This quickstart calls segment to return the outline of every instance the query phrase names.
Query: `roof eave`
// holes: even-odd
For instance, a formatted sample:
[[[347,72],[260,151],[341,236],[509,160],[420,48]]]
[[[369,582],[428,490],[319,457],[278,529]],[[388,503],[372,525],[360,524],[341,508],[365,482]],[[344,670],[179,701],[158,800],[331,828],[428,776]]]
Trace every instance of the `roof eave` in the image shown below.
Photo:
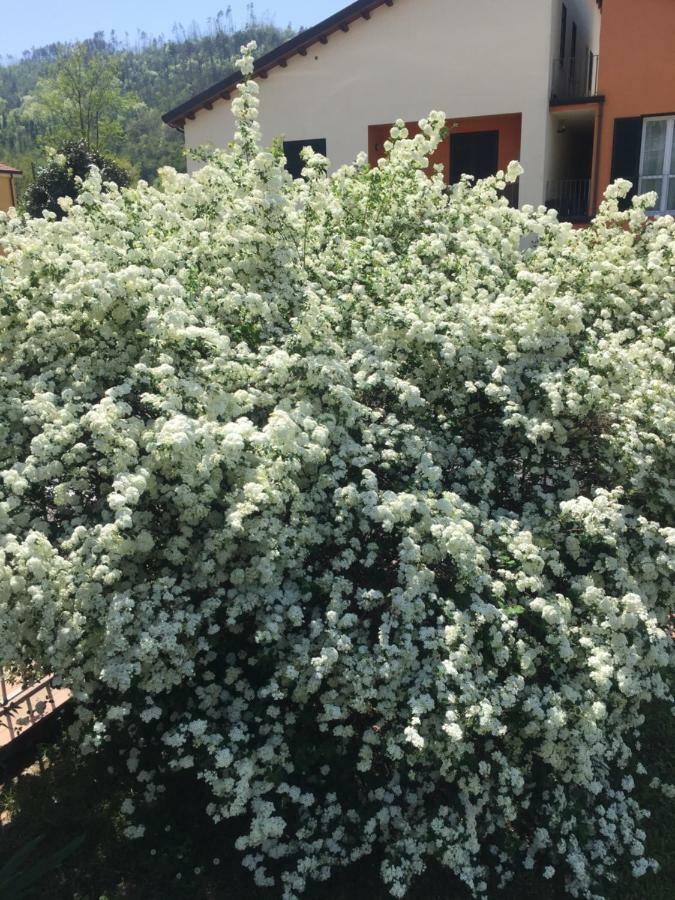
[[[372,11],[381,6],[393,6],[394,0],[357,0],[337,13],[309,29],[300,33],[256,61],[252,78],[265,78],[270,70],[278,66],[285,66],[290,58],[298,54],[305,55],[309,47],[318,42],[327,43],[328,37],[339,30],[348,31],[351,23],[360,18],[369,19]],[[223,79],[162,116],[162,120],[169,126],[182,130],[186,119],[194,119],[196,112],[202,109],[212,109],[214,103],[221,99],[229,100],[233,91],[242,78],[240,72],[232,72]]]

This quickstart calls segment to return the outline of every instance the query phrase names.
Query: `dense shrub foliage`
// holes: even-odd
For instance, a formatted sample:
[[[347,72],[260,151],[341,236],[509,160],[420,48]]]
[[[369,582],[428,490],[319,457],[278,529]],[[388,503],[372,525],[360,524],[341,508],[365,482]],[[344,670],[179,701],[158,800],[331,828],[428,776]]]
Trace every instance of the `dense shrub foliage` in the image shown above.
[[[75,692],[83,749],[111,741],[123,748],[131,836],[143,833],[144,807],[183,769],[208,786],[211,817],[236,821],[240,851],[259,884],[282,883],[285,898],[299,895],[307,883],[370,853],[383,853],[382,878],[396,897],[435,858],[479,895],[495,896],[520,868],[566,879],[571,896],[595,897],[619,859],[631,859],[636,876],[647,871],[645,813],[632,796],[643,770],[639,741],[645,703],[670,699],[665,682],[673,569],[673,373],[675,225],[671,217],[648,222],[643,198],[622,214],[616,205],[628,184],[612,187],[595,223],[583,232],[558,222],[554,211],[510,208],[499,194],[518,167],[474,186],[467,181],[451,189],[424,172],[446,117],[433,113],[413,139],[397,124],[385,160],[371,172],[364,159],[328,177],[322,157],[308,157],[305,181],[292,182],[277,154],[258,148],[256,84],[249,81],[236,102],[240,128],[230,153],[216,156],[193,179],[164,169],[159,186],[103,191],[95,173],[61,222],[2,217],[0,377],[0,652],[4,662],[52,671]]]
[[[29,215],[40,218],[45,210],[51,213],[57,218],[62,218],[65,210],[60,202],[61,198],[75,199],[81,188],[82,181],[88,177],[92,166],[98,167],[102,191],[111,181],[122,188],[129,184],[129,174],[115,161],[103,155],[83,141],[71,141],[62,146],[59,151],[45,166],[38,170],[35,179],[27,189],[23,198],[23,204]]]

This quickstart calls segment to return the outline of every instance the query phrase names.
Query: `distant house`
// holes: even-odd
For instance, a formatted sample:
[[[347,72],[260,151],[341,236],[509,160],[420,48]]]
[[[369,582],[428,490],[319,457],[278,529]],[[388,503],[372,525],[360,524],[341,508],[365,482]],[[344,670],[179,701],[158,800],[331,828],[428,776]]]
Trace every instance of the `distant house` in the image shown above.
[[[289,170],[297,176],[301,168],[300,149],[307,144],[326,154],[334,167],[353,161],[359,151],[367,149],[371,164],[376,164],[393,121],[401,117],[411,126],[432,109],[444,109],[449,131],[433,162],[443,162],[447,181],[455,182],[463,172],[482,178],[518,158],[526,169],[519,186],[519,202],[552,206],[572,222],[588,220],[611,177],[643,178],[643,188],[651,187],[651,167],[672,163],[675,102],[675,0],[486,0],[359,0],[256,61],[254,76],[261,85],[261,124],[265,143],[282,136]],[[240,76],[236,72],[164,115],[164,121],[184,132],[186,147],[226,147],[235,132],[230,102]],[[653,163],[653,147],[665,137],[664,154]],[[666,125],[644,123],[643,116],[657,115]],[[666,199],[658,211],[670,208]]]
[[[16,205],[16,188],[14,179],[23,173],[19,170],[0,162],[0,211],[6,211],[11,207]]]

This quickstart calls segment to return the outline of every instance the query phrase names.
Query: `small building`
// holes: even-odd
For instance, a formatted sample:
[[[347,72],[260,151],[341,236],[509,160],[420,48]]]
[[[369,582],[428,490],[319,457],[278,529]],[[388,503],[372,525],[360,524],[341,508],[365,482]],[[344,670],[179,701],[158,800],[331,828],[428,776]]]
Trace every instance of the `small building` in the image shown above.
[[[0,211],[5,211],[16,205],[17,199],[15,179],[23,173],[19,170],[1,162],[0,163]]]
[[[647,191],[661,178],[660,213],[669,208],[669,165],[674,176],[675,53],[671,52],[675,25],[675,0],[484,0],[359,0],[257,60],[253,76],[260,82],[262,135],[266,144],[281,136],[290,172],[300,174],[300,148],[309,145],[327,156],[334,168],[353,161],[360,151],[367,150],[371,164],[376,164],[393,121],[401,117],[414,133],[416,122],[434,108],[446,111],[448,134],[433,161],[443,163],[447,182],[454,182],[464,173],[483,178],[517,158],[525,169],[513,202],[551,205],[568,221],[589,221],[607,184],[615,177],[627,177]],[[166,114],[163,121],[184,132],[186,147],[226,147],[235,133],[231,100],[241,77],[235,72]],[[190,170],[199,164],[189,159]]]
[[[481,177],[503,167],[512,159],[519,159],[526,171],[520,182],[520,203],[544,203],[553,147],[550,105],[553,62],[562,47],[559,35],[563,0],[358,0],[318,25],[303,32],[257,61],[254,74],[261,84],[261,127],[265,143],[283,135],[290,170],[297,170],[300,148],[307,143],[326,153],[334,168],[353,161],[360,151],[366,150],[375,163],[392,123],[400,117],[412,126],[432,109],[443,109],[448,116],[449,135],[439,150],[437,161],[444,162],[447,179],[454,180],[460,172]],[[207,145],[224,148],[233,137],[234,125],[230,101],[240,77],[236,72],[164,115],[164,121],[184,131],[187,148]],[[599,11],[596,0],[569,0],[565,5],[569,33],[574,27],[577,56],[596,60],[599,43]],[[563,55],[569,59],[572,50],[567,43]],[[566,97],[573,85],[566,83]]]

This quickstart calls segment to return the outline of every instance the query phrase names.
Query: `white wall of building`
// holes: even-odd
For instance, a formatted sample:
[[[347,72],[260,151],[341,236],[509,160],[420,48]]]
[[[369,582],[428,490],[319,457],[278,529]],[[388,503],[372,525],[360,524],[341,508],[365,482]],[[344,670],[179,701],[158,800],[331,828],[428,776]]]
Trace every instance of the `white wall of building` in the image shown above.
[[[416,121],[433,109],[444,111],[449,118],[522,113],[521,162],[525,170],[520,189],[521,204],[543,202],[549,123],[549,92],[556,0],[395,0],[394,7],[380,6],[368,21],[360,19],[352,24],[348,33],[338,32],[330,36],[327,45],[313,44],[306,57],[294,56],[285,68],[276,67],[260,83],[261,123],[265,143],[281,136],[289,140],[326,138],[328,156],[334,168],[352,162],[359,151],[368,149],[368,125],[385,124],[400,119]],[[234,127],[229,101],[219,101],[184,124],[187,148],[205,145],[225,147],[232,138]]]

